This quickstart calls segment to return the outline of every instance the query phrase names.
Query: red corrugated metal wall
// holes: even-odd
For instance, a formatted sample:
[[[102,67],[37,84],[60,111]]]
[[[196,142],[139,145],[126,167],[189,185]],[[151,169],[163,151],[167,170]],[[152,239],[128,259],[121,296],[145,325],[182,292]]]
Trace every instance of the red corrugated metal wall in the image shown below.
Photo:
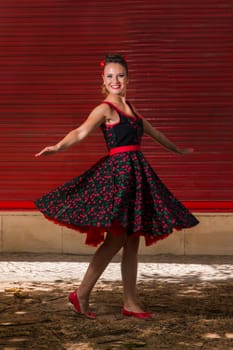
[[[55,143],[71,129],[79,125],[93,107],[102,100],[100,90],[101,80],[99,62],[107,52],[121,52],[127,56],[130,69],[130,81],[128,97],[143,115],[180,146],[195,147],[195,152],[192,156],[181,157],[168,152],[145,137],[142,149],[158,174],[175,194],[192,207],[198,209],[208,202],[207,209],[232,209],[233,194],[233,74],[232,64],[233,52],[233,2],[225,0],[192,0],[188,1],[162,0],[153,2],[148,0],[120,0],[113,2],[105,0],[42,0],[38,3],[33,0],[1,0],[0,5],[0,134],[0,199],[2,208],[30,207],[32,200],[59,184],[81,173],[107,152],[99,129],[81,144],[53,157],[34,159],[34,154],[46,145]]]

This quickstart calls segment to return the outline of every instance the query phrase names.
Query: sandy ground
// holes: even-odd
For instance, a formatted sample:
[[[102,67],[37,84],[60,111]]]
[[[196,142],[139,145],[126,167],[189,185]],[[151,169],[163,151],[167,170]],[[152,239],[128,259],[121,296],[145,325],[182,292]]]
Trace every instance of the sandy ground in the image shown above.
[[[142,257],[139,264],[138,285],[138,297],[141,304],[144,308],[154,313],[153,319],[148,321],[121,316],[122,298],[122,289],[120,281],[120,270],[119,257],[111,263],[94,289],[91,299],[92,306],[98,314],[97,320],[90,320],[77,315],[68,301],[67,296],[79,283],[85,271],[89,257],[40,255],[24,255],[0,255],[0,350],[46,350],[77,350],[97,349],[110,350],[120,349],[179,350],[199,349],[206,350],[228,350],[233,349],[233,308],[232,304],[233,296],[233,257],[182,257],[166,256]]]

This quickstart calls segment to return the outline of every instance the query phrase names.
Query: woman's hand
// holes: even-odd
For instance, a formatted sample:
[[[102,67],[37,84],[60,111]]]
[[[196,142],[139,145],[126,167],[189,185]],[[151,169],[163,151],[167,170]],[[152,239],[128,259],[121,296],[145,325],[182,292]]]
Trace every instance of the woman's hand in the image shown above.
[[[188,155],[193,153],[194,151],[194,149],[192,148],[186,148],[180,149],[179,147],[178,152],[179,154],[184,155]]]
[[[54,154],[58,152],[58,150],[59,150],[57,145],[53,145],[55,146],[48,146],[41,150],[39,153],[35,154],[35,157],[42,156],[40,155],[45,155],[45,156]]]

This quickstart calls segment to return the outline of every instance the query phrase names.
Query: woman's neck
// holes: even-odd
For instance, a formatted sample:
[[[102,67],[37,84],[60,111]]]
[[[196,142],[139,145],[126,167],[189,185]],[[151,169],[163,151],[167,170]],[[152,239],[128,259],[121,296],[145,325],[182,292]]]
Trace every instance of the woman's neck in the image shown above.
[[[122,96],[109,94],[106,98],[105,100],[106,100],[113,103],[117,105],[125,105],[126,103],[126,96]]]

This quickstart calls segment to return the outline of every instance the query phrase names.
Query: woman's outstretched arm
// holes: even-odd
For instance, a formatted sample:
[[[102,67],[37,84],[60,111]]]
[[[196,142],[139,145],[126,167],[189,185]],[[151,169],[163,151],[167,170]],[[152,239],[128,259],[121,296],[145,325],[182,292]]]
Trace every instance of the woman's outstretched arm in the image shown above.
[[[72,130],[61,140],[56,144],[51,146],[48,146],[42,149],[39,153],[35,154],[36,157],[43,155],[50,155],[66,149],[81,141],[85,138],[95,129],[102,124],[105,120],[106,111],[106,107],[103,103],[94,109],[83,123],[77,128]]]
[[[161,144],[161,145],[169,150],[173,151],[175,153],[182,154],[180,155],[190,154],[194,151],[193,148],[180,148],[178,147],[171,141],[161,132],[155,128],[144,118],[143,119],[144,132],[154,140]]]

